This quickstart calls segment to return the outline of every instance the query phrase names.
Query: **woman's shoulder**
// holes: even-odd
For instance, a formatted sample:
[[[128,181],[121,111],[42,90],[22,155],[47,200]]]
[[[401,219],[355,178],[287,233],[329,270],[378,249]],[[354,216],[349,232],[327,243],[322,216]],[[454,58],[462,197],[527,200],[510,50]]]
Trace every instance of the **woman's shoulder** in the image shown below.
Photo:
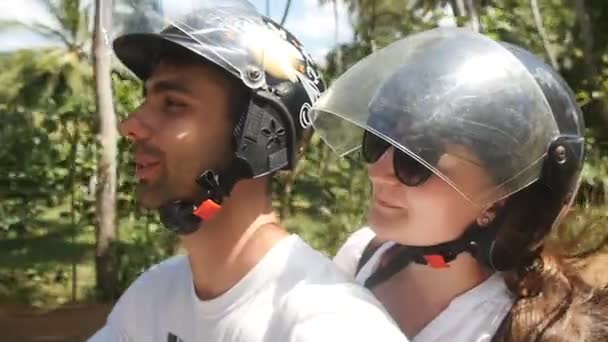
[[[368,227],[364,227],[351,234],[335,255],[333,259],[334,262],[337,266],[348,274],[354,276],[356,273],[359,261],[363,252],[371,240],[375,237],[375,233]]]
[[[445,340],[466,341],[478,341],[494,335],[509,312],[513,304],[513,298],[505,283],[503,276],[499,273],[496,273],[480,284],[452,300],[446,309],[432,321],[414,338],[412,342],[421,341],[441,341]]]

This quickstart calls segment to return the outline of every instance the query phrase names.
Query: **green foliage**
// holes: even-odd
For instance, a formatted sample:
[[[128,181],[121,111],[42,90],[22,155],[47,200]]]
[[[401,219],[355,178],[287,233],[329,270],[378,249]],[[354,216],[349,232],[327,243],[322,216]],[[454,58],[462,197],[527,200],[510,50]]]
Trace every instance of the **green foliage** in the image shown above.
[[[285,224],[294,232],[299,234],[316,248],[331,256],[336,252],[341,243],[345,240],[349,233],[363,225],[370,192],[370,188],[363,163],[357,158],[340,158],[323,143],[318,137],[314,137],[309,147],[299,163],[293,189],[287,199],[276,204],[280,209],[286,207]],[[286,188],[283,179],[279,178],[276,183],[275,194],[282,194],[281,190]]]
[[[95,190],[97,179],[98,142],[91,60],[83,49],[90,45],[88,17],[79,1],[45,1],[45,5],[56,18],[60,28],[51,30],[64,45],[56,48],[40,50],[25,50],[0,56],[0,123],[0,229],[1,251],[4,264],[0,266],[0,275],[13,285],[0,289],[0,296],[32,303],[52,304],[62,302],[61,296],[41,302],[38,297],[52,286],[56,267],[72,274],[75,268],[93,269],[96,218],[95,211]],[[120,141],[119,172],[118,221],[125,224],[123,237],[116,247],[119,282],[114,297],[118,296],[141,270],[174,253],[176,241],[145,226],[153,216],[138,212],[133,199],[134,181],[132,175],[133,163],[126,141]],[[114,76],[117,112],[123,117],[138,105],[141,95],[139,83],[117,72]],[[90,272],[85,278],[81,277],[74,284],[63,282],[64,292],[70,293],[70,286],[88,293],[93,285]],[[32,30],[51,29],[34,24]],[[137,213],[137,222],[127,220]]]
[[[587,207],[583,206],[575,209],[570,214],[564,224],[553,231],[549,241],[555,243],[565,255],[578,256],[590,255],[604,250],[608,241],[608,232],[606,229],[606,222],[608,222],[608,206],[604,205],[602,206]]]

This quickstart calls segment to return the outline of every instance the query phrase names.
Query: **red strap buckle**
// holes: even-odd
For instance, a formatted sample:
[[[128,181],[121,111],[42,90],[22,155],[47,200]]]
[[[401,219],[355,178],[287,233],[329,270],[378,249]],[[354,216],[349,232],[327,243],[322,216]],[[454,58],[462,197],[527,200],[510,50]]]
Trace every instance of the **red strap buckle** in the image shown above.
[[[438,269],[449,268],[450,266],[445,260],[443,256],[438,254],[433,254],[431,255],[424,255],[424,258],[429,266],[435,269]]]
[[[209,199],[204,201],[201,205],[197,207],[193,214],[205,221],[207,221],[214,217],[221,209],[221,206],[212,200]]]

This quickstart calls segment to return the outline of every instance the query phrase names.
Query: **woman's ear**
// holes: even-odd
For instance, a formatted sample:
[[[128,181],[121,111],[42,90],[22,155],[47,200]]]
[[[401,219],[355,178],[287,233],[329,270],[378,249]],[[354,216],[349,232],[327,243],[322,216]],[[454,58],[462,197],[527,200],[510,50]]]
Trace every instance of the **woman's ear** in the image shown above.
[[[477,219],[477,226],[484,227],[490,225],[494,220],[496,218],[497,214],[501,208],[503,208],[506,202],[506,199],[501,199],[493,204],[483,211],[481,215]]]

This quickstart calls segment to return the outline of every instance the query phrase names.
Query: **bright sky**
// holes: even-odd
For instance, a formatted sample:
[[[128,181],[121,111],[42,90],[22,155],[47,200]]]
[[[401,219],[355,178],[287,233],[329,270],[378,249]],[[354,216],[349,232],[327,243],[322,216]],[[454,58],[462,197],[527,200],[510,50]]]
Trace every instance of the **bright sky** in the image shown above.
[[[335,44],[334,34],[335,30],[334,18],[332,5],[318,6],[318,0],[292,0],[290,12],[285,25],[289,31],[299,38],[311,55],[316,59],[320,61]],[[49,23],[50,18],[44,7],[40,6],[36,0],[0,0],[0,20],[17,20],[29,23],[39,21]],[[0,32],[0,51],[8,51],[23,48],[45,46],[53,43],[35,34],[24,31]],[[339,42],[352,41],[353,33],[344,5],[339,1]],[[286,0],[270,0],[270,16],[277,21],[281,19],[286,2]],[[266,11],[266,0],[250,0],[263,15]]]

